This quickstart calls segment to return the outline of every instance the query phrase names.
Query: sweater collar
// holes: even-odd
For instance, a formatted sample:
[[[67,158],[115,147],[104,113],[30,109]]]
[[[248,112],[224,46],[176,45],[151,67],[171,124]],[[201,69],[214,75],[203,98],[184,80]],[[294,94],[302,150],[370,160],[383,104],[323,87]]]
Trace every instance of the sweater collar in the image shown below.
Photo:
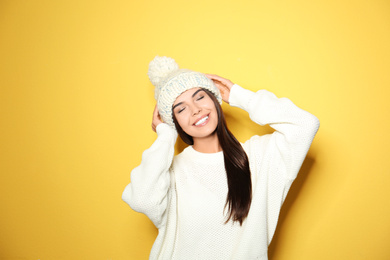
[[[209,163],[214,162],[220,162],[221,159],[223,159],[223,151],[218,152],[214,153],[205,153],[199,152],[194,149],[192,145],[190,145],[183,150],[183,153],[192,160],[195,160]]]

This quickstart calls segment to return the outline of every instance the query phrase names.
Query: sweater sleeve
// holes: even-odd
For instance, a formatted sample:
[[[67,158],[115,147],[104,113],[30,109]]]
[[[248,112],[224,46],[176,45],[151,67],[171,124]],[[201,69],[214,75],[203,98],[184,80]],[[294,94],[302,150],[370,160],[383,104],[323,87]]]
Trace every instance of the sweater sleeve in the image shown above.
[[[278,98],[271,92],[264,90],[260,90],[255,93],[249,90],[244,89],[237,85],[234,85],[231,90],[229,100],[230,105],[241,108],[248,112],[251,119],[260,125],[270,125],[275,131],[271,134],[260,136],[254,136],[243,145],[248,154],[253,178],[251,182],[255,185],[252,203],[265,206],[258,214],[266,214],[268,245],[271,241],[275,230],[279,215],[280,209],[285,199],[293,181],[296,177],[309,149],[315,135],[319,127],[319,120],[313,115],[299,108],[286,98]]]
[[[147,215],[158,229],[165,222],[165,212],[167,208],[168,200],[168,192],[170,184],[170,178],[169,169],[172,163],[174,152],[174,147],[177,136],[177,132],[165,123],[161,123],[156,127],[157,138],[150,148],[144,151],[142,155],[142,160],[140,165],[132,170],[131,175],[131,183],[128,184],[122,194],[122,198],[133,210]]]
[[[231,89],[229,101],[230,105],[241,108],[248,112],[251,119],[259,125],[269,125],[276,130],[272,135],[269,141],[276,147],[275,152],[279,153],[280,158],[285,166],[284,177],[288,179],[295,179],[305,157],[316,133],[319,127],[319,120],[313,115],[299,108],[286,98],[278,98],[272,93],[265,90],[261,90],[255,93],[249,90],[244,89],[236,84]]]

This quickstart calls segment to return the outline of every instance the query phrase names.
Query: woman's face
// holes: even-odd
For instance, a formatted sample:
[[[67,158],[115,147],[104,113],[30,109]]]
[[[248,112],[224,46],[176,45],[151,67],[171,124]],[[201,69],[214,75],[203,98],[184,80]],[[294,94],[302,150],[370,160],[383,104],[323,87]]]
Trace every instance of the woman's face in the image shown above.
[[[215,105],[213,101],[203,89],[199,88],[193,88],[184,92],[179,96],[178,96],[173,105],[173,112],[175,116],[178,123],[184,132],[193,137],[194,141],[198,138],[203,138],[215,134],[215,130],[218,124],[218,118],[217,111]]]

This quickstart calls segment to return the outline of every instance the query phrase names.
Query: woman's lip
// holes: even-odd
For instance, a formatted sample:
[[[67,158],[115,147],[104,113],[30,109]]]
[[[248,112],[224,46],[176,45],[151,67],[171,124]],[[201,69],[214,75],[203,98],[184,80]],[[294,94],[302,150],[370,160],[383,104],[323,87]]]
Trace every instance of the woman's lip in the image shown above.
[[[203,125],[207,124],[210,119],[210,114],[207,114],[203,116],[194,122],[193,126],[198,127],[205,126]],[[201,124],[197,125],[195,124],[204,118],[207,117],[208,117],[205,122],[204,122]]]

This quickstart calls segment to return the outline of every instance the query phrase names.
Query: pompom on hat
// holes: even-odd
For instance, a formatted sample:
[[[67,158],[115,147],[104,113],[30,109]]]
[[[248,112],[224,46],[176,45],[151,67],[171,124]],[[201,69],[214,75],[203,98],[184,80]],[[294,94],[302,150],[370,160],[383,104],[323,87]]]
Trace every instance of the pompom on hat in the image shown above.
[[[219,103],[222,104],[222,98],[218,89],[211,80],[202,73],[193,71],[186,69],[180,69],[174,59],[167,57],[162,57],[156,56],[149,64],[148,76],[151,82],[155,87],[155,97],[160,115],[163,121],[175,129],[172,113],[172,107],[177,97],[184,92],[192,88],[198,87],[206,89],[212,92],[216,97]]]

